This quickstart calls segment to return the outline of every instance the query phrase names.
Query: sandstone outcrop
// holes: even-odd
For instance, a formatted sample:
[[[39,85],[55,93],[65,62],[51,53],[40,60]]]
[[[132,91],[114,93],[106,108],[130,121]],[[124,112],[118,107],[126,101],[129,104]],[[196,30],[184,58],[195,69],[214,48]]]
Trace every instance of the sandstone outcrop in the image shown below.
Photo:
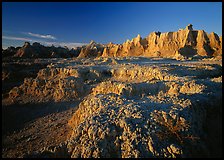
[[[132,41],[128,40],[121,45],[111,44],[113,43],[108,44],[108,45],[104,50],[102,56],[105,57],[109,56],[112,57],[116,57],[123,56],[121,57],[130,56],[141,56],[145,49],[144,45],[146,44],[146,40],[141,38],[139,34],[138,36],[131,40]]]
[[[109,44],[104,50],[102,57],[114,57],[119,56],[123,57],[128,56],[136,56],[159,57],[165,57],[174,58],[179,55],[186,57],[191,57],[195,55],[204,56],[213,56],[222,55],[222,40],[218,35],[213,32],[211,34],[207,34],[204,30],[194,30],[191,24],[184,29],[181,29],[176,32],[166,32],[168,33],[154,32],[150,33],[147,37],[142,39],[139,35],[135,38],[130,41],[128,39],[124,44],[120,45]]]

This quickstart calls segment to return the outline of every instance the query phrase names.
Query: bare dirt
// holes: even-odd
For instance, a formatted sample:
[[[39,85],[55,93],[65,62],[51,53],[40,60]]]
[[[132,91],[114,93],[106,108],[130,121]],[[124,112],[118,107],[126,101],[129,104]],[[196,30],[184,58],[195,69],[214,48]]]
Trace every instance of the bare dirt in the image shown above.
[[[70,134],[70,128],[67,124],[68,121],[72,116],[76,110],[78,102],[61,102],[55,103],[50,103],[25,105],[3,106],[2,111],[2,136],[2,140],[3,152],[2,157],[20,158],[30,154],[30,153],[44,149],[48,147],[53,147],[59,145],[65,141],[66,141]]]

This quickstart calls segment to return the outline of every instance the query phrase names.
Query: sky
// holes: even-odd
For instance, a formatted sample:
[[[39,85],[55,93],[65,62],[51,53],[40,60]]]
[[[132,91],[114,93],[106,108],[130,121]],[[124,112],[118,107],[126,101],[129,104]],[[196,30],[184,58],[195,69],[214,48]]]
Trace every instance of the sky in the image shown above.
[[[144,38],[152,32],[157,31],[163,32],[176,31],[181,28],[183,29],[189,24],[193,24],[193,28],[196,30],[204,30],[209,33],[214,32],[221,36],[222,34],[222,2],[2,2],[2,44],[3,48],[11,46],[22,46],[25,41],[34,42],[39,42],[44,45],[55,45],[74,47],[89,43],[92,39],[96,42],[105,44],[111,42],[119,44],[135,37],[139,34]]]

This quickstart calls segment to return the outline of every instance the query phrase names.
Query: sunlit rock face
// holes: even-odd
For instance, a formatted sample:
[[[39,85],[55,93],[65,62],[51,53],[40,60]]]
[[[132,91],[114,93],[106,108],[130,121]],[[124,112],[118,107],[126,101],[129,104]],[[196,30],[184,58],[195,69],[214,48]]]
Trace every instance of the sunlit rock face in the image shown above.
[[[116,45],[110,44],[105,48],[102,56],[105,57],[112,56],[110,57],[123,56],[121,57],[130,56],[138,56],[161,57],[175,57],[177,53],[186,57],[197,55],[204,56],[216,56],[222,54],[222,43],[221,39],[218,35],[213,32],[209,34],[202,30],[194,30],[191,24],[184,29],[181,29],[175,32],[166,32],[168,33],[154,32],[150,33],[147,37],[142,39],[139,35],[135,38],[130,41],[128,40],[121,45]]]
[[[79,54],[78,58],[93,58],[101,56],[104,48],[104,45],[97,43],[93,41],[92,40],[89,44],[82,48],[80,53]]]

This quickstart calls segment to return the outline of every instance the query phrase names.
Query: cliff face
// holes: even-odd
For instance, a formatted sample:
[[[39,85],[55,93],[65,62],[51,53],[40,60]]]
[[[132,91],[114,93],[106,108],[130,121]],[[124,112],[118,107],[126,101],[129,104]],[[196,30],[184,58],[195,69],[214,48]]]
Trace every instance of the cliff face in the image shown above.
[[[181,29],[176,32],[168,32],[164,33],[158,32],[154,32],[150,33],[147,37],[142,39],[139,34],[136,38],[127,41],[121,45],[109,44],[104,50],[102,56],[107,57],[111,56],[114,57],[119,56],[123,57],[128,56],[136,56],[159,57],[174,57],[178,55],[186,56],[187,57],[192,56],[197,54],[201,56],[216,56],[222,54],[222,41],[218,35],[213,32],[209,34],[202,30],[193,30],[192,25],[188,25],[185,29]]]
[[[141,38],[139,34],[138,36],[133,39],[130,41],[128,40],[122,44],[120,45],[119,43],[118,45],[110,43],[104,50],[102,56],[103,57],[111,56],[112,57],[123,56],[121,57],[132,56],[141,56],[145,51],[145,45],[147,45],[146,40]]]
[[[219,37],[216,33],[212,32],[208,37],[209,37],[210,45],[211,47],[214,51],[213,55],[221,55],[222,53],[222,37]]]

